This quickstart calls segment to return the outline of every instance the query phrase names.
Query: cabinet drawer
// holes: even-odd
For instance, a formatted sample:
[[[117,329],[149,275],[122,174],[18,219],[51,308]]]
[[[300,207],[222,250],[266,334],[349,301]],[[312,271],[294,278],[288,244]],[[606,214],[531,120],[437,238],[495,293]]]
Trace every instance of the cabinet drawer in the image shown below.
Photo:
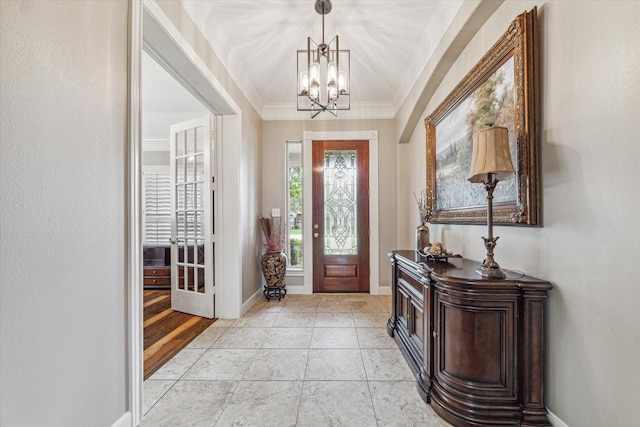
[[[166,276],[170,277],[171,275],[171,268],[169,267],[145,267],[144,270],[144,275],[145,277],[150,276]]]
[[[412,288],[412,292],[417,298],[422,299],[423,288],[423,284],[412,274],[408,271],[403,269],[398,269],[398,281],[402,282],[407,288]]]
[[[172,278],[168,277],[148,276],[150,277],[144,277],[143,282],[144,285],[171,285],[171,279]]]

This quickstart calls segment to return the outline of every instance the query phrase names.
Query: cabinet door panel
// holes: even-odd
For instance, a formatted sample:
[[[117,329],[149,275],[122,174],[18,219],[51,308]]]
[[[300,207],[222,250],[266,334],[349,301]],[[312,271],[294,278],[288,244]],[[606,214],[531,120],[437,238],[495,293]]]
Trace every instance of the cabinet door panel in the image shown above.
[[[404,327],[408,329],[409,307],[409,296],[406,292],[399,288],[397,293],[399,309],[398,316],[398,320],[401,321]]]
[[[508,300],[500,301],[487,301],[477,300],[472,303],[466,301],[462,304],[455,300],[436,291],[436,338],[434,342],[434,374],[449,386],[461,392],[482,395],[489,399],[503,398],[507,400],[517,399],[517,364],[514,356],[516,352],[516,323],[517,302]]]
[[[421,301],[411,300],[411,325],[410,330],[412,337],[420,347],[422,347],[424,332],[424,310]]]
[[[442,358],[440,368],[442,372],[454,377],[479,383],[498,384],[505,386],[505,353],[504,344],[501,339],[505,329],[505,311],[471,311],[452,305],[442,304]],[[464,340],[454,337],[467,337]]]

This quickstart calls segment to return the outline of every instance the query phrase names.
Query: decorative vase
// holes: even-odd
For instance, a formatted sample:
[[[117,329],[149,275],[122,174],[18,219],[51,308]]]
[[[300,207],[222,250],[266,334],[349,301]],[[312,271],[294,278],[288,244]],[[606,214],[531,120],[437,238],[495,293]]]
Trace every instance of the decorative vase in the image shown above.
[[[429,228],[423,224],[416,227],[416,245],[415,249],[420,252],[423,252],[425,247],[428,247],[430,244]]]
[[[261,257],[261,265],[263,274],[266,281],[267,287],[282,287],[286,271],[287,257],[285,253],[281,251],[268,251],[263,255]]]

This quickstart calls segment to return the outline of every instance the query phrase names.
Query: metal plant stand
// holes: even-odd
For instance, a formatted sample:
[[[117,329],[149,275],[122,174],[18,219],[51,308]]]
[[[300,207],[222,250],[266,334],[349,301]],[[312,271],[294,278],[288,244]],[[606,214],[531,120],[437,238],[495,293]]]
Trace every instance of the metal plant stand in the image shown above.
[[[265,285],[264,288],[263,292],[268,302],[272,298],[278,298],[278,302],[279,301],[285,296],[287,292],[285,288],[286,285],[283,282],[282,286],[275,286],[271,287]]]

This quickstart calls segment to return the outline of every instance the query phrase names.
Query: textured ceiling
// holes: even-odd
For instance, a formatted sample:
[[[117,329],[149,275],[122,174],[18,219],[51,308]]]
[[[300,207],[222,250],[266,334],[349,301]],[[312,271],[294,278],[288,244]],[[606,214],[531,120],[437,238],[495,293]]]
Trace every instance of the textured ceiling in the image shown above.
[[[334,0],[332,10],[325,18],[325,40],[329,41],[337,33],[340,37],[341,49],[349,49],[351,53],[351,110],[376,111],[375,117],[393,117],[460,7],[462,0]],[[185,9],[205,36],[220,59],[260,115],[266,119],[275,117],[294,118],[296,107],[296,50],[306,48],[306,38],[310,36],[316,41],[322,41],[321,17],[314,9],[315,0],[182,0]]]

